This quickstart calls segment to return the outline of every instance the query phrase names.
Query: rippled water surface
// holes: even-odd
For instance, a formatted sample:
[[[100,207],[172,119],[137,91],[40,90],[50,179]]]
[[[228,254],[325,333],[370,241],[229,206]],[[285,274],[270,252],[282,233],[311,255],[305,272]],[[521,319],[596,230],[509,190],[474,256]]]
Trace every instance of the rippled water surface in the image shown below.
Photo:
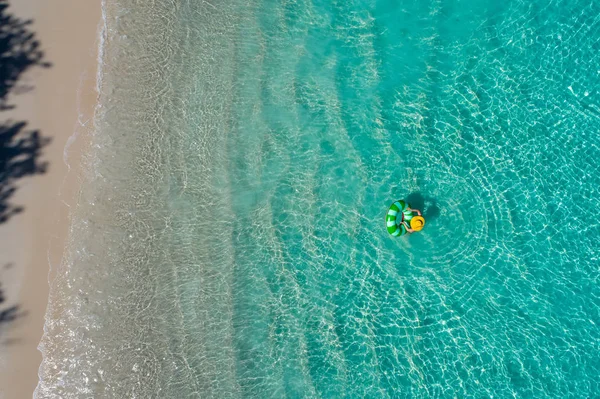
[[[52,285],[37,396],[47,398],[463,398],[588,398],[599,394],[600,356],[599,222],[600,192],[600,3],[587,1],[496,1],[288,0],[158,1],[106,0],[100,101],[81,193],[65,258]],[[422,233],[392,239],[383,221],[390,202],[403,198],[422,209],[428,223]]]

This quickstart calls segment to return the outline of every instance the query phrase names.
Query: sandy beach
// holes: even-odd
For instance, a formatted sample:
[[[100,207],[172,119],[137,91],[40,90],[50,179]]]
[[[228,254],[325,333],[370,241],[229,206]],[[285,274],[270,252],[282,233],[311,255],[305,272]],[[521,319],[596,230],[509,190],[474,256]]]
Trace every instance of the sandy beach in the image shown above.
[[[98,35],[101,18],[101,5],[99,0],[80,1],[60,0],[19,0],[12,2],[4,14],[23,20],[34,20],[26,29],[33,33],[45,55],[43,61],[52,64],[47,68],[32,66],[20,77],[17,85],[32,88],[28,90],[12,90],[8,98],[10,103],[16,106],[13,110],[1,112],[2,121],[27,122],[23,132],[38,130],[41,143],[48,141],[41,149],[37,163],[46,164],[45,172],[32,174],[14,181],[16,190],[9,200],[12,205],[22,207],[22,211],[0,224],[0,280],[5,300],[1,308],[17,306],[17,318],[3,323],[0,332],[0,398],[7,399],[31,397],[38,381],[38,370],[42,357],[37,347],[42,335],[52,269],[60,263],[69,226],[69,208],[74,202],[78,188],[80,155],[85,148],[87,132],[92,125],[91,119],[96,101],[96,86]]]

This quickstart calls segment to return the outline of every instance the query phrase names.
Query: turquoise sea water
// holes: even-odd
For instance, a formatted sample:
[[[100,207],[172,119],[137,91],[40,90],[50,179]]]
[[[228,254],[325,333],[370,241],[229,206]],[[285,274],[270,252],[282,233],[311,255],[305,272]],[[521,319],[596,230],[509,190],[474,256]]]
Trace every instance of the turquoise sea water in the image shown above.
[[[69,245],[52,284],[37,397],[98,398],[587,398],[600,396],[600,225],[598,221],[600,202],[600,3],[585,1],[498,1],[284,0],[162,1],[106,0],[99,107]],[[423,210],[428,223],[422,232],[394,240],[386,232],[384,218],[391,201],[404,198]]]

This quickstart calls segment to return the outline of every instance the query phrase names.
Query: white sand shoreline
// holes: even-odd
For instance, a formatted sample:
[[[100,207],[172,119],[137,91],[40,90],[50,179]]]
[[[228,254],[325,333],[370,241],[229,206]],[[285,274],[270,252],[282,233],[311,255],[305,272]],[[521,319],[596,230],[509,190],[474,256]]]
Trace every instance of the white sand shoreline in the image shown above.
[[[45,55],[45,60],[53,65],[47,69],[32,67],[21,80],[35,88],[30,92],[9,97],[16,110],[0,113],[2,120],[27,121],[27,130],[39,130],[41,136],[52,139],[50,144],[42,148],[40,159],[48,163],[47,173],[24,178],[18,181],[18,188],[10,202],[23,206],[24,211],[0,225],[0,278],[8,305],[17,304],[23,316],[7,324],[0,336],[0,398],[7,399],[32,397],[38,381],[38,370],[42,357],[37,348],[42,336],[48,296],[49,271],[54,270],[61,261],[70,225],[69,210],[74,203],[79,185],[81,154],[86,145],[86,131],[93,126],[93,115],[96,102],[98,35],[101,18],[101,0],[92,0],[75,2],[68,0],[18,0],[11,3],[7,13],[21,19],[32,19],[34,23],[28,27],[36,36]]]

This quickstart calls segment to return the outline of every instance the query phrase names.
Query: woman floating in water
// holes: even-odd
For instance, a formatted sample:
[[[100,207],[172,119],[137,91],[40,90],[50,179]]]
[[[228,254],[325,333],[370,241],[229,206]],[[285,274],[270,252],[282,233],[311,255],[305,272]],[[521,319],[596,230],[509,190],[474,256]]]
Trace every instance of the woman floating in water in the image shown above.
[[[399,236],[421,230],[425,224],[425,220],[422,215],[420,210],[410,208],[409,204],[402,200],[400,200],[393,203],[389,208],[386,219],[387,232],[393,236]],[[417,216],[412,215],[416,212]]]
[[[410,226],[405,219],[400,222],[406,227],[408,233],[412,233],[416,231],[420,231],[424,224],[424,219],[420,210],[407,207],[406,212],[410,212],[411,216],[410,220]],[[411,215],[414,212],[416,212],[418,216]],[[403,213],[403,219],[404,219],[405,211]]]

